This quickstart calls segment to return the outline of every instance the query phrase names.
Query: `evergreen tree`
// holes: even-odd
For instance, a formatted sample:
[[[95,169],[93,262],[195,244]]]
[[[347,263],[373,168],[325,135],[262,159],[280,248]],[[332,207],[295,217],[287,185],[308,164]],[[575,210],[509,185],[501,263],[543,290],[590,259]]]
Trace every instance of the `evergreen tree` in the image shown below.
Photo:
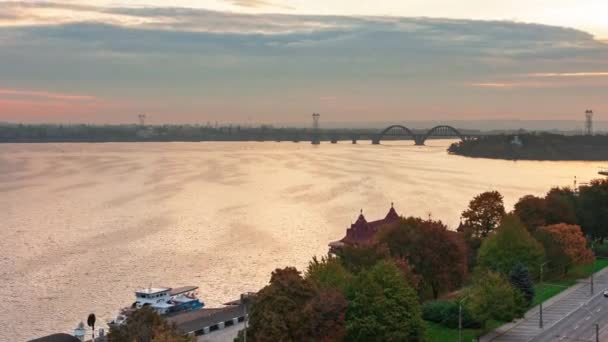
[[[533,282],[531,278],[527,267],[522,263],[518,262],[510,272],[509,279],[512,285],[522,293],[526,302],[529,307],[534,297],[535,291]]]

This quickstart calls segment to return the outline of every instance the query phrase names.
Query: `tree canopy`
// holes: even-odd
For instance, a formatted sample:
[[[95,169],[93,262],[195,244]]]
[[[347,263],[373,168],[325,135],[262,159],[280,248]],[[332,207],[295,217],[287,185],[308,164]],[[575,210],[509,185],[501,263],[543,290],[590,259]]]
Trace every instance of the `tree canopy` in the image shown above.
[[[588,264],[594,261],[594,257],[592,252],[587,246],[587,241],[583,234],[580,226],[576,225],[571,225],[562,223],[540,228],[537,233],[538,240],[542,243],[545,248],[547,255],[547,259],[551,262],[550,267],[562,270],[566,274],[571,266]]]
[[[585,233],[595,239],[599,239],[602,243],[608,236],[608,179],[593,180],[589,185],[579,187],[579,201],[578,210],[580,219],[580,223]]]
[[[433,292],[433,297],[437,298],[440,292],[454,289],[461,285],[467,274],[467,251],[465,243],[457,233],[449,231],[446,226],[439,221],[424,220],[412,217],[405,219],[401,219],[396,223],[386,227],[377,234],[377,242],[388,247],[389,252],[393,257],[406,260],[415,274],[419,275],[423,287],[427,287]]]
[[[476,238],[484,238],[492,231],[496,228],[505,214],[505,210],[502,195],[497,191],[491,191],[479,194],[469,203],[469,207],[462,213],[462,217],[464,220],[465,233]]]
[[[494,233],[487,237],[482,244],[478,253],[478,258],[477,262],[478,266],[484,267],[508,275],[517,263],[521,262],[530,270],[536,271],[544,259],[544,248],[539,242],[535,240],[515,215],[507,215],[503,219],[501,224]]]
[[[546,201],[544,198],[538,197],[532,195],[528,195],[519,199],[519,200],[514,207],[514,214],[518,216],[521,221],[532,234],[538,228],[546,225],[547,210]]]
[[[249,320],[250,325],[247,331],[247,337],[254,341],[331,341],[343,339],[345,331],[345,314],[347,303],[342,293],[338,290],[329,288],[321,289],[314,285],[310,280],[302,278],[300,274],[295,268],[288,267],[283,269],[277,269],[272,273],[270,283],[258,292],[252,304]]]
[[[408,285],[396,265],[391,261],[381,261],[369,270],[363,271],[356,276],[347,294],[349,302],[346,319],[346,341],[423,341],[425,325],[421,315],[421,310],[416,293]]]
[[[487,270],[475,275],[472,286],[468,289],[466,305],[475,319],[483,324],[491,319],[508,322],[523,315],[526,306],[525,301],[521,292],[514,289],[506,278],[500,273]]]
[[[511,271],[509,275],[509,280],[513,286],[521,292],[525,300],[527,305],[531,304],[533,300],[535,292],[534,285],[527,267],[522,263],[518,262]]]

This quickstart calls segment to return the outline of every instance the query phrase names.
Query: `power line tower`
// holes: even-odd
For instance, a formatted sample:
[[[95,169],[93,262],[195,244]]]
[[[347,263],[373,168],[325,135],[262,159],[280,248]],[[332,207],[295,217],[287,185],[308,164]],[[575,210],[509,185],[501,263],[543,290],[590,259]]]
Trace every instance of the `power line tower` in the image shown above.
[[[312,114],[313,121],[313,125],[312,130],[313,128],[311,144],[315,145],[321,144],[320,143],[319,124],[320,114],[316,113]]]
[[[593,135],[593,111],[591,110],[586,110],[585,113],[586,120],[585,125],[585,135]]]
[[[145,114],[141,114],[139,115],[138,116],[139,123],[141,126],[145,126],[146,115]]]

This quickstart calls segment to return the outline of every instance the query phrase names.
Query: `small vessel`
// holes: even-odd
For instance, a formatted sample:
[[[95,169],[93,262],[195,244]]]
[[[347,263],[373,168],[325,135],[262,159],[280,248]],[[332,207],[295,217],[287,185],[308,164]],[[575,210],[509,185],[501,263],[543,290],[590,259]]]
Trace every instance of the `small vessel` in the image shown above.
[[[128,312],[147,306],[155,310],[160,315],[169,315],[197,310],[204,307],[204,303],[197,298],[197,293],[198,287],[194,286],[185,286],[176,288],[160,287],[151,287],[135,291],[135,295],[136,301],[129,307],[122,309],[120,313],[112,320],[107,324],[111,325],[122,325],[126,321]]]
[[[601,175],[608,176],[608,168],[600,168],[600,171],[598,173]]]

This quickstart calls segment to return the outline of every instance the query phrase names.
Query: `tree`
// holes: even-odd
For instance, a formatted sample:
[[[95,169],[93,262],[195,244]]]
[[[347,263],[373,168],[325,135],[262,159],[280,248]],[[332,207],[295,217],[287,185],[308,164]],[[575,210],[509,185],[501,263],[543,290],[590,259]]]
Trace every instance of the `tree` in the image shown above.
[[[589,185],[580,187],[579,194],[579,210],[580,223],[585,233],[598,240],[603,243],[604,239],[608,237],[608,178],[601,180],[594,180]]]
[[[547,208],[545,199],[531,195],[526,195],[517,202],[514,207],[514,214],[518,216],[521,221],[531,233],[535,232],[538,227],[546,226]]]
[[[288,267],[284,269],[277,269],[272,273],[269,285],[260,290],[254,299],[251,307],[247,335],[252,341],[309,341],[322,340],[328,336],[334,337],[339,339],[344,335],[345,325],[344,321],[347,303],[343,295],[337,289],[319,289],[310,281],[301,277],[300,273],[294,268]]]
[[[546,223],[549,224],[565,223],[572,224],[577,224],[578,222],[576,210],[577,206],[577,201],[575,193],[570,188],[552,188],[547,194],[545,198],[546,208],[547,212],[546,217]]]
[[[535,292],[534,285],[527,267],[522,263],[518,262],[511,271],[509,275],[509,279],[513,287],[519,290],[522,294],[528,307],[531,304],[534,297]]]
[[[477,261],[478,266],[488,268],[506,275],[514,268],[516,264],[521,262],[531,270],[536,271],[541,263],[544,259],[544,250],[542,245],[534,239],[521,222],[515,215],[508,215],[503,218],[501,225],[497,228],[495,232],[486,238],[480,248]]]
[[[345,269],[338,257],[328,256],[322,258],[320,262],[315,256],[308,266],[305,277],[321,288],[326,288],[337,289],[344,293],[352,278],[352,274]]]
[[[491,191],[478,194],[469,204],[469,208],[462,213],[462,217],[465,220],[463,224],[465,228],[465,232],[466,234],[476,238],[484,238],[492,231],[496,228],[505,214],[505,212],[502,195],[496,191]]]
[[[538,239],[545,247],[548,259],[551,263],[551,267],[562,270],[565,275],[571,266],[582,265],[592,263],[594,259],[593,252],[587,246],[587,241],[583,234],[580,226],[576,225],[571,225],[563,223],[540,228],[538,232]]]
[[[127,319],[125,324],[114,327],[112,327],[107,337],[109,342],[193,342],[193,339],[178,333],[175,326],[168,323],[149,306],[145,306],[128,314]]]
[[[387,258],[390,256],[388,249],[382,245],[371,245],[369,246],[345,246],[336,251],[336,254],[345,268],[353,274],[356,274],[372,267],[378,262]]]
[[[446,226],[439,221],[423,220],[419,218],[410,217],[405,219],[401,219],[396,223],[386,227],[377,234],[377,242],[386,246],[391,256],[400,259],[405,259],[412,268],[414,273],[421,277],[422,286],[431,289],[434,298],[438,297],[439,293],[459,287],[467,276],[467,251],[464,242],[457,233],[448,231]]]
[[[474,277],[473,284],[468,291],[468,299],[465,304],[475,319],[484,325],[490,319],[508,322],[523,315],[526,305],[521,292],[515,290],[502,274],[487,270],[479,273]]]
[[[396,265],[391,261],[381,261],[369,270],[363,271],[355,277],[347,295],[349,302],[346,319],[346,341],[424,341],[424,334],[425,324],[421,316],[421,309],[414,291],[408,286]]]

